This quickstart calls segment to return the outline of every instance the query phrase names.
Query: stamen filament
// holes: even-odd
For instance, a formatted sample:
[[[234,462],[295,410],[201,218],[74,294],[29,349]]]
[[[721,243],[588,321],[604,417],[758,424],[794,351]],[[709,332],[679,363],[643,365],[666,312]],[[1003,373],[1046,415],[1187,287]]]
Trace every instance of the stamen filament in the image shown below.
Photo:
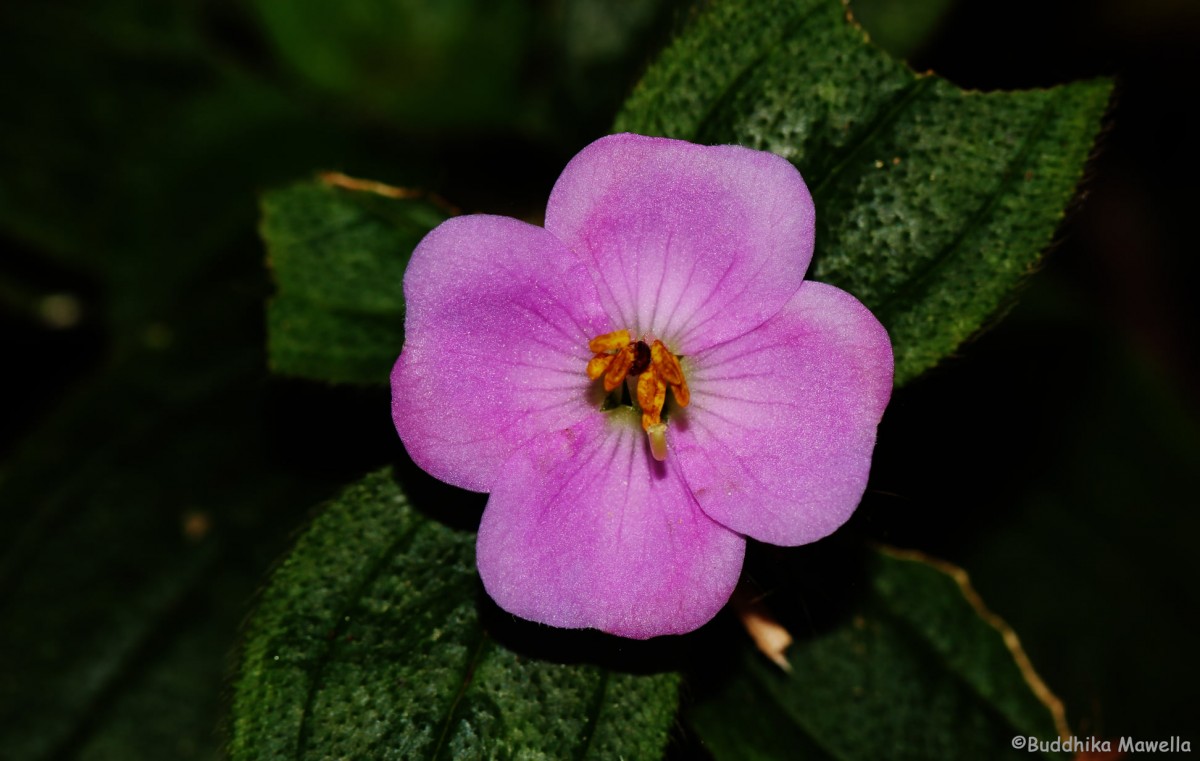
[[[667,425],[661,422],[650,426],[646,431],[650,445],[652,456],[659,462],[665,461],[667,454],[666,433]]]

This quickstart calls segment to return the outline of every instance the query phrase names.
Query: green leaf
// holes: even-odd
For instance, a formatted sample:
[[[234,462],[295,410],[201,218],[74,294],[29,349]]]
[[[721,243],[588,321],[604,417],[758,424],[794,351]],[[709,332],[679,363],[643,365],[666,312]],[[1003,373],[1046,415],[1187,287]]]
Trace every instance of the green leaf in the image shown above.
[[[998,310],[1020,280],[1031,271],[1050,242],[1079,181],[1112,87],[1108,81],[1081,82],[1045,90],[983,93],[962,91],[936,76],[915,74],[865,41],[862,31],[846,22],[844,7],[835,0],[717,2],[665,51],[627,101],[614,129],[713,143],[736,143],[779,153],[800,168],[814,194],[817,211],[817,250],[810,276],[848,289],[872,309],[890,331],[896,353],[896,381],[901,385],[947,356]]]
[[[1005,641],[1016,636],[983,608],[960,570],[905,554],[887,551],[871,556],[862,597],[836,626],[802,638],[789,649],[790,675],[746,645],[730,675],[695,703],[689,718],[715,759],[927,759],[1030,758],[1030,752],[1012,749],[1012,738],[1032,736],[1050,743],[1060,735],[1054,714],[1035,694],[1030,682],[1045,690],[1030,668],[1017,665],[1024,657]]]
[[[273,577],[249,626],[234,693],[231,759],[368,758],[374,759],[463,758],[659,758],[662,753],[678,700],[676,675],[633,676],[588,665],[566,665],[533,659],[505,649],[481,626],[476,610],[480,592],[474,565],[474,535],[433,523],[410,508],[389,472],[384,470],[350,488],[324,510]]]
[[[321,183],[305,183],[265,195],[261,230],[277,285],[277,295],[268,306],[269,354],[272,369],[279,373],[335,382],[383,384],[403,344],[403,273],[414,247],[426,233],[448,216],[429,200],[390,198],[373,192],[340,189]]]

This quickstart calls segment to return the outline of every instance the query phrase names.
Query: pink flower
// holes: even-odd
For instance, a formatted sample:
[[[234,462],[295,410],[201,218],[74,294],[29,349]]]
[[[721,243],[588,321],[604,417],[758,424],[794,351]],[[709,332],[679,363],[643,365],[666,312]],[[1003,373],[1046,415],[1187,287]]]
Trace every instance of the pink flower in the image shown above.
[[[571,160],[550,194],[544,228],[500,216],[454,217],[431,232],[415,250],[405,277],[406,343],[392,373],[394,424],[414,461],[433,476],[463,488],[490,493],[478,536],[477,562],[485,587],[499,606],[518,616],[564,628],[592,627],[635,639],[691,631],[711,619],[729,598],[740,573],[747,536],[778,545],[801,545],[825,537],[846,521],[863,495],[879,420],[891,393],[893,357],[886,331],[864,306],[839,288],[803,280],[814,247],[814,208],[807,187],[791,163],[770,153],[624,134],[599,139]]]

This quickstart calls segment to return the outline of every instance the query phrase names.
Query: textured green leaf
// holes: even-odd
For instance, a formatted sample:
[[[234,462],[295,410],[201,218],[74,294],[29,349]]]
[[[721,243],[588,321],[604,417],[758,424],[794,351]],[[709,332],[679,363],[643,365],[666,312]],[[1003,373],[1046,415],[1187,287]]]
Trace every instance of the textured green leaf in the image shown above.
[[[717,761],[755,759],[932,759],[1029,758],[1031,753],[1012,749],[1011,738],[1032,736],[1049,741],[1059,737],[1055,717],[1034,693],[996,621],[983,610],[960,571],[914,557],[884,552],[871,557],[862,597],[836,626],[801,638],[789,649],[790,675],[746,645],[736,668],[692,707],[691,722]],[[806,616],[792,625],[798,631]]]
[[[895,349],[897,383],[908,381],[949,354],[983,325],[1041,257],[1073,195],[1108,101],[1109,81],[1082,82],[1040,91],[968,93],[935,76],[915,74],[866,42],[860,29],[846,22],[844,7],[835,0],[755,0],[751,2],[717,2],[668,48],[631,95],[617,120],[615,129],[713,143],[736,143],[779,153],[800,168],[813,192],[817,210],[817,250],[810,276],[850,290],[878,315],[890,332]]]
[[[565,665],[524,657],[502,647],[480,624],[476,610],[479,588],[474,566],[474,535],[445,527],[414,512],[386,470],[348,489],[319,516],[272,579],[248,628],[233,704],[231,759],[369,758],[374,759],[462,758],[645,759],[661,757],[677,701],[677,677],[672,674],[634,676],[587,665]]]
[[[262,234],[277,284],[277,295],[268,306],[269,354],[272,368],[279,373],[329,381],[384,384],[403,343],[403,273],[414,246],[447,215],[428,201],[390,198],[370,192],[339,189],[320,183],[305,183],[268,194],[263,201]]]

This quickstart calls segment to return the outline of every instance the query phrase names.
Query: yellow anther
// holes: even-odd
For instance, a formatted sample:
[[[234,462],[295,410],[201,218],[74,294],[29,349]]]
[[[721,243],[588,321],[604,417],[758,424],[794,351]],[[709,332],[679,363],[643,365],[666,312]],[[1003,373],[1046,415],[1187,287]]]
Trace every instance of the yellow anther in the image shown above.
[[[603,379],[605,392],[613,392],[630,376],[636,376],[636,402],[642,413],[641,425],[647,434],[653,456],[661,462],[667,454],[666,436],[667,424],[661,420],[668,387],[672,392],[679,407],[687,406],[690,396],[679,360],[659,339],[648,346],[644,339],[634,342],[628,330],[618,330],[592,338],[588,345],[595,356],[587,363],[586,373],[591,380]]]
[[[601,354],[596,356],[588,362],[587,369],[587,374],[590,380],[595,380],[601,377],[606,371],[613,360],[613,355]]]
[[[658,376],[652,367],[639,376],[637,387],[637,398],[638,404],[642,411],[642,421],[643,429],[648,431],[651,426],[659,423],[661,419],[661,413],[665,400],[667,386]]]
[[[632,343],[631,337],[629,331],[623,329],[598,336],[592,339],[589,343],[589,350],[596,354],[607,353],[614,353],[626,347]]]
[[[636,358],[636,351],[631,339],[629,331],[623,329],[594,337],[589,343],[589,349],[596,354],[587,364],[587,374],[590,379],[595,380],[603,376],[605,391],[610,392],[617,388],[624,380]]]
[[[676,401],[682,407],[687,406],[690,400],[690,394],[679,361],[665,346],[661,341],[656,340],[651,347],[652,364],[658,375],[670,386]]]
[[[634,360],[635,352],[632,345],[627,345],[613,356],[604,377],[604,387],[607,392],[613,391],[624,381]]]

